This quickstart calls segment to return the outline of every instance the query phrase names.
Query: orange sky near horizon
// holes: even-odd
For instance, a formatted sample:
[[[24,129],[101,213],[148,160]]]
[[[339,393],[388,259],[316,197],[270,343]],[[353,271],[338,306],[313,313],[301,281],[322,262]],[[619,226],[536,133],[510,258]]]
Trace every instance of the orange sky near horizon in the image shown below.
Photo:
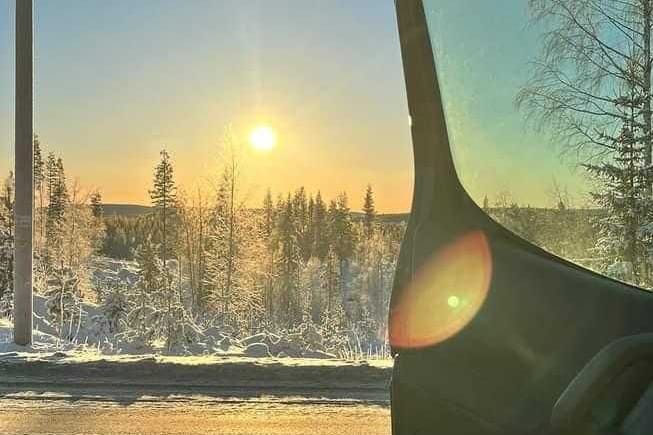
[[[84,191],[100,190],[106,203],[148,204],[154,169],[164,146],[173,160],[177,185],[191,196],[200,188],[209,197],[220,174],[224,131],[228,125],[243,144],[241,196],[249,206],[259,206],[268,188],[276,195],[291,192],[303,185],[308,192],[321,191],[325,201],[346,190],[353,210],[361,209],[365,187],[372,184],[379,212],[408,212],[412,196],[412,151],[400,51],[393,2],[338,0],[318,6],[283,0],[277,2],[197,1],[195,9],[175,0],[93,2],[69,0],[63,3],[35,0],[35,128],[45,149],[62,157],[69,182],[77,182]],[[253,152],[246,142],[252,128],[268,124],[278,135],[278,144],[269,152]],[[11,145],[11,108],[0,107],[0,140]],[[0,31],[10,23],[11,8],[5,0],[0,0]],[[0,171],[11,168],[9,146],[0,155]],[[0,67],[10,64],[11,49],[0,45]],[[9,87],[0,89],[0,98],[13,95],[13,77],[9,77]]]

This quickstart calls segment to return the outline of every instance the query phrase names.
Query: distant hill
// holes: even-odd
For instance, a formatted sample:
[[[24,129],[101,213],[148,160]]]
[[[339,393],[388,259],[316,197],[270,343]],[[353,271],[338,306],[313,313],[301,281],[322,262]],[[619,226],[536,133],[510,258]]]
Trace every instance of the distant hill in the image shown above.
[[[106,216],[114,216],[135,217],[144,215],[148,213],[152,208],[148,206],[129,204],[103,204],[104,214]]]
[[[382,223],[396,223],[407,222],[409,217],[409,213],[381,213],[377,215],[377,220]],[[354,220],[358,220],[363,219],[365,213],[359,212],[351,212],[351,215]]]
[[[385,223],[398,223],[407,222],[410,215],[410,213],[388,213],[386,214],[379,214],[377,217],[380,222]]]
[[[148,206],[129,204],[104,204],[104,210],[105,216],[112,216],[135,217],[147,215],[150,211],[152,207]],[[409,217],[409,213],[382,213],[377,215],[378,221],[382,223],[389,223],[393,224],[407,222]],[[518,209],[527,209],[532,210],[535,215],[538,219],[542,219],[556,211],[550,208],[534,207],[518,207]],[[585,216],[589,219],[594,218],[602,212],[596,209],[582,209],[570,209],[570,210]],[[357,221],[363,218],[364,214],[361,212],[351,212],[352,218]],[[493,215],[499,213],[501,209],[493,207],[488,210]]]
[[[148,214],[152,210],[150,206],[137,205],[133,204],[104,204],[103,207],[105,216],[113,216],[136,217]],[[390,214],[380,214],[377,216],[380,221],[386,223],[393,223],[406,222],[409,215],[408,213],[392,213]],[[355,219],[362,219],[364,213],[358,212],[352,212],[352,217]]]

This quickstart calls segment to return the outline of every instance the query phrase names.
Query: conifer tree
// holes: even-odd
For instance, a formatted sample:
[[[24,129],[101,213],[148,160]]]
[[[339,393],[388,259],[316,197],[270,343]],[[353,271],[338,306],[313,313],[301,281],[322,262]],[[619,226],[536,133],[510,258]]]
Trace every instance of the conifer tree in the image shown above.
[[[106,333],[111,334],[118,334],[127,328],[127,318],[130,309],[129,290],[128,286],[122,283],[117,283],[108,286],[103,292],[100,302],[100,310],[105,323],[104,328]]]
[[[272,320],[274,315],[273,297],[275,274],[275,257],[276,245],[274,242],[274,234],[276,223],[276,218],[277,212],[274,205],[270,189],[268,189],[264,198],[263,204],[262,235],[265,246],[266,260],[265,269],[263,303],[265,310],[266,318],[269,323]]]
[[[350,272],[351,260],[354,253],[355,245],[355,238],[347,194],[343,192],[331,203],[329,211],[331,228],[330,233],[334,253],[338,263],[338,285],[342,301],[342,305],[346,315],[351,320],[354,316],[358,303],[355,296],[351,292],[350,279],[351,281]]]
[[[365,233],[366,237],[371,237],[373,232],[373,226],[376,218],[376,214],[375,203],[373,193],[372,186],[368,184],[366,191],[363,205]]]
[[[47,163],[48,191],[48,203],[46,221],[46,247],[45,264],[46,268],[52,267],[53,262],[60,262],[59,269],[63,263],[64,238],[63,229],[65,222],[65,216],[68,203],[68,193],[63,163],[62,158],[55,158],[54,153],[49,153]]]
[[[647,266],[648,250],[651,246],[647,239],[646,223],[651,222],[650,201],[647,194],[648,184],[645,163],[645,147],[640,140],[643,134],[642,127],[637,120],[637,112],[641,97],[635,91],[636,87],[627,87],[626,92],[617,99],[619,109],[625,120],[618,134],[613,137],[605,135],[605,140],[611,140],[616,151],[613,158],[598,164],[589,164],[585,165],[590,174],[601,182],[602,190],[593,192],[592,197],[595,203],[605,210],[607,214],[598,221],[600,237],[598,247],[603,257],[608,258],[610,263],[626,262],[632,276],[616,276],[622,279],[634,280],[638,285],[647,285]]]
[[[94,218],[98,219],[102,219],[104,215],[104,209],[102,201],[102,194],[98,191],[96,191],[91,194],[90,199],[90,204],[92,213]]]
[[[279,210],[279,215],[277,227],[278,260],[279,274],[279,293],[278,298],[279,310],[279,319],[281,323],[286,326],[292,326],[301,321],[301,310],[299,298],[299,273],[301,261],[301,249],[298,238],[297,229],[294,221],[293,200],[289,194],[287,198]]]
[[[0,198],[0,317],[11,317],[13,310],[13,294],[14,290],[13,285],[14,247],[14,198],[13,187],[14,183],[13,174],[10,174],[4,184]]]
[[[33,142],[34,161],[33,166],[34,187],[35,195],[39,198],[36,200],[37,208],[35,218],[36,238],[35,249],[37,257],[41,257],[45,242],[46,226],[46,192],[47,188],[46,181],[46,168],[38,135],[35,134]]]
[[[296,228],[297,240],[300,250],[300,254],[302,261],[307,262],[312,255],[312,237],[310,225],[310,220],[308,199],[304,187],[300,187],[295,193],[292,200],[293,220]]]
[[[271,238],[274,227],[275,215],[274,203],[273,203],[271,190],[268,189],[264,198],[263,205],[263,216],[264,214],[263,223],[263,236],[267,241]]]
[[[152,316],[157,307],[167,303],[159,298],[165,283],[164,273],[164,266],[158,256],[159,247],[148,237],[139,247],[136,252],[135,258],[138,269],[138,280],[130,297],[130,309],[126,320],[130,328],[124,334],[129,340],[149,343],[157,337],[156,325],[152,325]]]
[[[312,223],[313,251],[315,256],[323,262],[328,255],[329,249],[328,219],[326,206],[322,198],[320,190],[318,191],[315,198],[315,202],[312,215]]]
[[[165,266],[157,254],[161,249],[148,238],[138,250],[136,257],[139,279],[134,293],[131,297],[131,308],[127,317],[127,323],[131,328],[122,334],[126,339],[136,342],[151,344],[158,339],[164,340],[168,352],[179,345],[185,345],[196,341],[199,335],[199,330],[180,298],[179,287],[172,282],[165,283],[166,280],[179,279],[165,270]]]
[[[171,159],[166,150],[160,151],[160,160],[155,169],[153,184],[153,188],[149,191],[153,210],[153,219],[156,226],[160,233],[159,247],[161,260],[164,266],[164,286],[169,289],[170,281],[169,273],[166,266],[169,259],[174,258],[176,245],[177,215],[177,190],[174,178],[174,171]]]

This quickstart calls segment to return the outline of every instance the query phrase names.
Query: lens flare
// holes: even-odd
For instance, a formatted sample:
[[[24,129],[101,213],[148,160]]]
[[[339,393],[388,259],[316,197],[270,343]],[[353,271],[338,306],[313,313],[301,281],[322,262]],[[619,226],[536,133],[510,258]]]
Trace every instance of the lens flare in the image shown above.
[[[389,335],[392,346],[402,348],[421,348],[439,343],[455,335],[467,325],[478,312],[487,297],[492,271],[492,262],[489,244],[483,231],[475,231],[462,236],[443,248],[422,266],[408,288],[404,289],[390,313]]]

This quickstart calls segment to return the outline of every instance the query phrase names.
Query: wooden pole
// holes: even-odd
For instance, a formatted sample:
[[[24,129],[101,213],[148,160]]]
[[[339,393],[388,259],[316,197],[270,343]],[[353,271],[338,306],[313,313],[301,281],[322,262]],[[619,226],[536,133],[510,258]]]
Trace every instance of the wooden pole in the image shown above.
[[[33,197],[33,46],[33,0],[16,0],[16,31],[15,118],[15,227],[14,326],[14,342],[19,345],[27,345],[32,343],[32,312],[33,308],[32,291]]]

